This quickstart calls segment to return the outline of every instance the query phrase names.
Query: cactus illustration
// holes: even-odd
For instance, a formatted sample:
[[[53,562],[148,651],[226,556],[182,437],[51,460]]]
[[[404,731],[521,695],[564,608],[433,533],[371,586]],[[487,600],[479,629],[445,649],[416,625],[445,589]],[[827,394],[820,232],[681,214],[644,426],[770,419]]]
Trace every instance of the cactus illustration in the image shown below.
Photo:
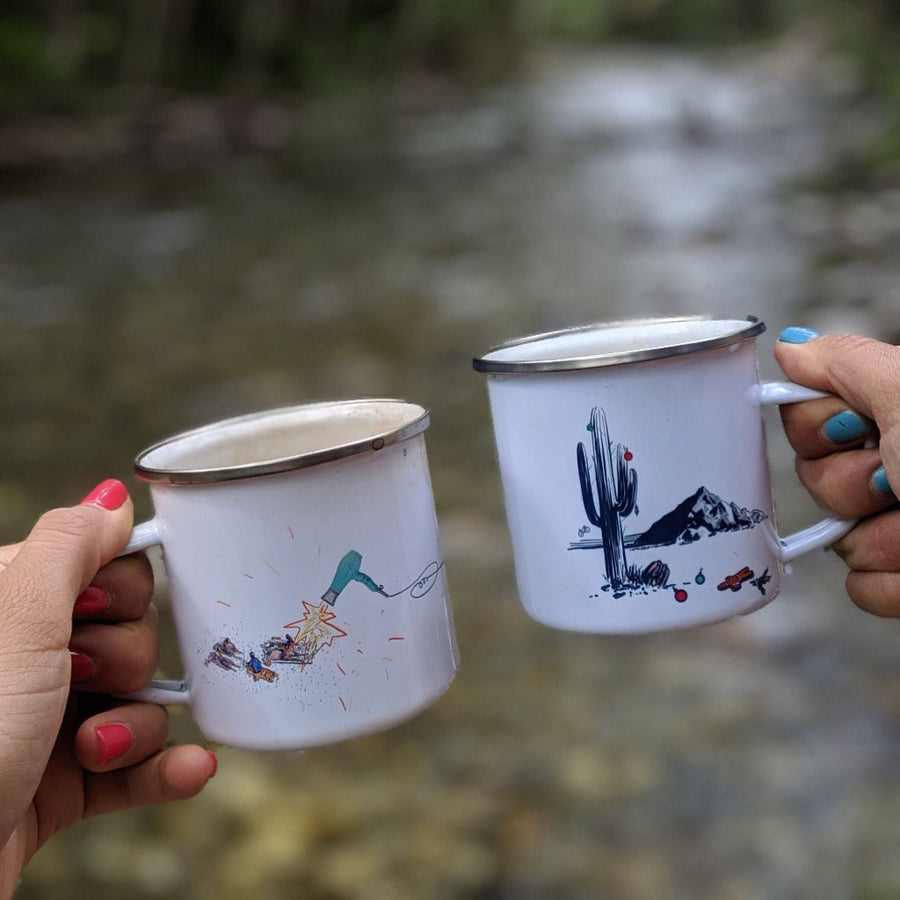
[[[637,473],[629,466],[624,446],[611,442],[604,410],[594,407],[586,429],[591,433],[590,444],[591,461],[584,443],[579,442],[577,448],[577,460],[583,503],[588,520],[601,531],[607,577],[614,592],[629,587],[629,581],[625,553],[623,519],[634,511],[637,493]]]

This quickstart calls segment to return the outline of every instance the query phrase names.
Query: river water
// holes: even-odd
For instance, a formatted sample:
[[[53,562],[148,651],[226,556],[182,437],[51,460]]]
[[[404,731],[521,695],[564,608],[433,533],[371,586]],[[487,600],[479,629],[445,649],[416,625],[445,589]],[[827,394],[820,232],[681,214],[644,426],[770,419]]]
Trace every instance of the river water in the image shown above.
[[[383,734],[303,753],[263,755],[220,748],[220,772],[203,795],[192,802],[93,821],[52,842],[33,863],[20,891],[21,898],[239,898],[559,898],[888,898],[900,894],[900,697],[897,626],[862,615],[843,597],[840,561],[822,553],[800,560],[775,603],[750,617],[697,631],[624,639],[558,633],[527,621],[517,602],[482,377],[471,370],[471,356],[508,337],[611,317],[702,312],[731,317],[758,314],[770,327],[759,343],[762,374],[776,378],[771,345],[786,325],[858,330],[896,340],[896,241],[900,231],[900,191],[818,191],[810,182],[872,126],[867,112],[849,102],[853,80],[839,64],[818,58],[801,42],[766,51],[711,58],[636,50],[583,56],[548,54],[523,82],[422,111],[405,109],[370,125],[307,123],[312,139],[277,157],[226,156],[161,167],[113,166],[106,172],[74,170],[51,180],[5,183],[0,194],[0,319],[6,389],[0,398],[0,532],[16,539],[45,506],[75,501],[100,477],[128,479],[141,517],[150,513],[146,490],[130,477],[130,462],[138,448],[183,427],[266,406],[347,396],[404,396],[432,409],[428,447],[462,656],[461,674],[446,696],[418,719]],[[773,476],[782,528],[794,530],[818,515],[795,481],[776,417],[770,429]],[[173,736],[196,739],[188,717],[172,713]],[[162,572],[163,640],[172,647]],[[177,675],[178,659],[166,649],[162,668]]]

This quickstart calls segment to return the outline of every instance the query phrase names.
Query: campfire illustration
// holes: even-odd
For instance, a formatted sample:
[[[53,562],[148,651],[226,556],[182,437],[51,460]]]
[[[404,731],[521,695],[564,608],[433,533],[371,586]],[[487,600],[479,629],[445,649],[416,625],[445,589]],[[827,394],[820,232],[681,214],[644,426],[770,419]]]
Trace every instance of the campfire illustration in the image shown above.
[[[296,628],[294,635],[287,634],[282,638],[272,637],[264,647],[267,665],[274,662],[293,664],[308,665],[322,649],[332,646],[335,640],[347,636],[347,632],[334,623],[336,616],[326,600],[317,605],[302,601],[305,612],[301,618],[284,626],[285,629]]]

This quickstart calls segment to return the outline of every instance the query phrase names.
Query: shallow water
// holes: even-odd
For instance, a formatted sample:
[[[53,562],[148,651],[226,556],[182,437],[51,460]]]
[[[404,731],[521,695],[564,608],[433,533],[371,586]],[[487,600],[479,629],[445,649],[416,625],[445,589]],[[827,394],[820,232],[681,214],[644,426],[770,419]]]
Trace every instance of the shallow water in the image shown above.
[[[853,328],[895,339],[892,247],[900,230],[896,193],[832,195],[792,188],[842,151],[841,100],[816,67],[799,65],[787,51],[716,59],[642,52],[546,59],[529,81],[449,108],[388,118],[375,139],[362,129],[287,159],[216,159],[209,166],[153,170],[130,168],[5,187],[0,198],[0,317],[6,390],[0,395],[0,536],[14,540],[46,506],[75,501],[102,476],[127,478],[142,516],[150,514],[146,491],[129,476],[137,449],[183,427],[266,406],[347,396],[403,396],[432,409],[428,447],[462,655],[461,672],[449,693],[422,717],[384,734],[299,754],[264,755],[221,749],[219,774],[200,799],[91,822],[51,843],[29,869],[20,897],[267,897],[325,898],[877,898],[900,892],[900,790],[896,626],[857,613],[842,594],[842,565],[828,555],[800,560],[778,601],[752,617],[693,632],[623,639],[557,633],[528,622],[517,603],[482,378],[471,370],[471,358],[506,337],[635,314],[705,312],[732,318],[756,313],[770,326],[760,342],[761,370],[773,378],[772,343],[787,324]],[[772,422],[772,466],[783,528],[797,528],[817,514],[793,480],[791,459]],[[175,713],[172,733],[184,739],[197,737],[188,718]],[[168,650],[163,669],[174,676],[179,663]]]

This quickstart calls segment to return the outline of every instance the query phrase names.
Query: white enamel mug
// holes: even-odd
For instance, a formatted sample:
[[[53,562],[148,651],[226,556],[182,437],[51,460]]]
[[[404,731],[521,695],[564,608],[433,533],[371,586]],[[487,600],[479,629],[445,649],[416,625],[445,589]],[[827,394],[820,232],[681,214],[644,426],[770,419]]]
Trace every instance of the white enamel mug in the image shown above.
[[[713,320],[696,317],[640,320],[594,325],[521,339],[493,349],[473,362],[486,376],[519,595],[526,610],[538,622],[560,629],[601,633],[638,633],[697,626],[752,612],[772,600],[779,590],[784,563],[813,549],[829,545],[850,530],[854,523],[828,518],[794,535],[778,536],[760,407],[824,396],[818,392],[786,382],[759,384],[754,340],[766,327],[756,320]]]
[[[129,697],[162,704],[187,703],[199,728],[211,741],[251,749],[302,748],[346,739],[392,726],[421,711],[444,693],[457,671],[458,654],[441,553],[424,438],[430,418],[422,407],[396,400],[356,400],[298,406],[227,420],[175,436],[138,454],[135,473],[150,484],[155,516],[135,529],[125,553],[161,544],[184,674],[182,682],[156,682]]]

